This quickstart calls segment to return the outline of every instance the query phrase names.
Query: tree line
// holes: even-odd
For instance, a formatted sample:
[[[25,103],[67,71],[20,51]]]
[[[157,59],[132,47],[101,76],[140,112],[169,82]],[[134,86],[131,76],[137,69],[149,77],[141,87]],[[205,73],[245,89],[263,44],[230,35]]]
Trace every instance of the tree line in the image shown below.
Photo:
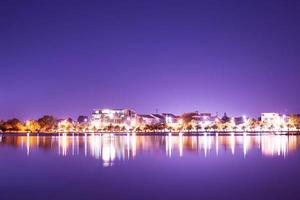
[[[50,131],[56,128],[57,128],[58,122],[58,120],[54,117],[49,115],[45,115],[37,120],[31,119],[33,120],[29,120],[24,123],[20,121],[20,120],[16,118],[10,119],[6,121],[0,121],[0,130],[4,132],[18,132],[22,131],[35,132],[43,131],[44,132]]]

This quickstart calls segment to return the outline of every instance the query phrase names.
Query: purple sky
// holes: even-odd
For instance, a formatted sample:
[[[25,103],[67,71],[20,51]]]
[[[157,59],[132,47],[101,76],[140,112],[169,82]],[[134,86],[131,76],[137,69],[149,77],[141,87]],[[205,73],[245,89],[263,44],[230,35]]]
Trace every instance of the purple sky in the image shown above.
[[[300,113],[300,1],[253,0],[237,1],[212,0],[202,1],[141,1],[74,1],[45,0],[29,1],[4,0],[0,2],[0,67],[1,71],[0,84],[0,119],[15,117],[22,119],[36,118],[48,113],[61,117],[75,117],[80,114],[89,114],[93,108],[104,107],[133,108],[140,113],[155,112],[156,107],[161,112],[208,111],[213,113],[226,111],[231,115],[244,115],[256,116],[261,112],[269,112]]]

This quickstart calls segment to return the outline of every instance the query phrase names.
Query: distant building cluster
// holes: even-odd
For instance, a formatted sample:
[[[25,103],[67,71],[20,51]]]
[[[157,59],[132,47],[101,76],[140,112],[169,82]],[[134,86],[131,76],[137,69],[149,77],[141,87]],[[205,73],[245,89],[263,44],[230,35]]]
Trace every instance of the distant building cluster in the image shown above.
[[[285,115],[277,113],[262,113],[258,119],[252,118],[245,116],[233,117],[229,117],[226,113],[222,116],[212,115],[211,113],[191,112],[180,115],[176,115],[171,113],[139,114],[133,110],[129,109],[95,109],[89,118],[84,121],[88,124],[89,130],[100,131],[179,131],[256,131],[296,131],[299,129],[300,115]]]
[[[37,120],[29,120],[24,123],[15,118],[5,121],[0,121],[0,131],[3,132],[126,132],[130,131],[135,132],[285,132],[300,131],[300,114],[290,114],[288,115],[276,113],[262,113],[259,118],[252,118],[245,116],[230,117],[225,113],[221,116],[215,115],[205,112],[189,112],[178,115],[170,113],[140,114],[131,109],[94,109],[90,116],[79,116],[77,120],[67,119],[59,119],[59,120],[52,116],[46,115]]]

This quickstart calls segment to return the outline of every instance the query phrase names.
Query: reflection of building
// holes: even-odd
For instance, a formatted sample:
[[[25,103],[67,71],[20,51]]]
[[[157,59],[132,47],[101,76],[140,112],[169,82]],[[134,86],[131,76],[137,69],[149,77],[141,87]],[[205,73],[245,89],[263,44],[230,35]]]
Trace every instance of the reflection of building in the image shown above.
[[[115,126],[126,127],[124,128],[129,129],[136,125],[137,115],[135,111],[128,109],[96,109],[92,114],[91,123],[92,127],[94,127],[98,129],[102,129],[110,125]]]
[[[277,155],[278,156],[282,155],[285,156],[287,155],[289,151],[293,151],[297,149],[297,136],[275,135],[277,136],[272,135],[274,136],[262,137],[261,138],[261,150],[264,155],[271,156]]]
[[[149,154],[164,155],[170,157],[175,156],[183,156],[187,154],[194,153],[205,156],[212,154],[221,156],[228,153],[240,155],[239,152],[243,152],[244,156],[248,155],[252,148],[256,153],[256,149],[260,149],[262,156],[284,156],[298,149],[300,145],[299,136],[275,135],[266,135],[250,136],[244,135],[234,136],[233,134],[228,136],[211,136],[206,134],[202,136],[185,136],[181,134],[177,136],[170,134],[166,136],[138,136],[135,134],[128,134],[125,136],[120,136],[109,134],[86,134],[82,136],[71,134],[61,134],[58,136],[3,136],[0,145],[0,149],[5,145],[11,145],[17,148],[24,149],[24,151],[29,157],[32,150],[43,149],[51,150],[61,156],[68,156],[81,155],[90,156],[96,159],[101,159],[103,162],[103,166],[112,166],[116,161],[123,160],[128,160],[133,158],[139,154],[146,152]]]

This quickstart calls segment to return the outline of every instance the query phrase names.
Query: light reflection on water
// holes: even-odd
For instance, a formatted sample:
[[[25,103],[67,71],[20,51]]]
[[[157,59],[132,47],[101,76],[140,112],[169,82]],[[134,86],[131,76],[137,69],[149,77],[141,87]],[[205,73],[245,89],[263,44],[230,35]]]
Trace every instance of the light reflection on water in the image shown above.
[[[25,150],[27,156],[30,156],[31,151],[42,149],[49,149],[61,156],[70,156],[83,155],[87,157],[91,157],[103,160],[103,166],[112,166],[116,160],[128,160],[133,159],[141,153],[145,152],[156,153],[170,157],[183,157],[185,154],[196,153],[200,156],[221,156],[225,153],[229,153],[233,155],[241,154],[245,157],[253,150],[258,150],[262,156],[286,156],[290,153],[297,150],[300,144],[299,140],[299,136],[277,135],[264,135],[250,136],[245,134],[237,136],[233,134],[225,136],[204,134],[203,136],[185,136],[181,134],[176,136],[169,134],[166,136],[138,136],[135,134],[120,135],[106,134],[95,134],[73,135],[62,134],[57,136],[32,136],[28,135],[24,136],[0,136],[0,148],[4,145],[12,145]]]

